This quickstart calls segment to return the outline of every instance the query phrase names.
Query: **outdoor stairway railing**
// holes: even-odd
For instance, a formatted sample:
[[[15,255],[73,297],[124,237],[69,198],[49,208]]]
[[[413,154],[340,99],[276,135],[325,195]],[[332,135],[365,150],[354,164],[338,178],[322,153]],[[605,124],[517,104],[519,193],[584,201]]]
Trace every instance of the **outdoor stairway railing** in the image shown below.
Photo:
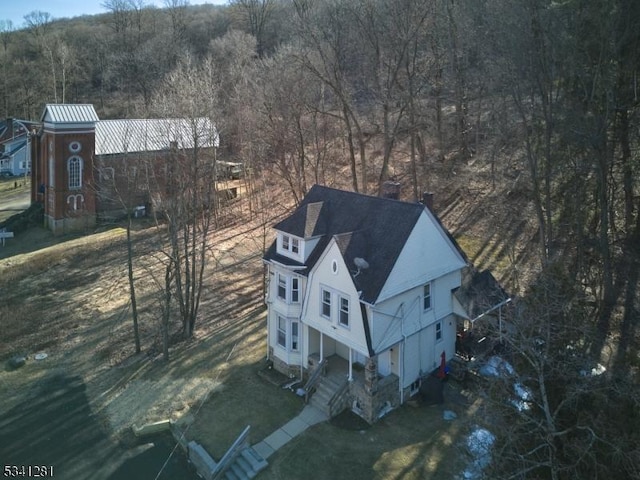
[[[349,385],[349,381],[344,381],[344,382],[339,389],[328,402],[329,408],[330,416],[333,416],[335,407],[337,403],[343,399],[345,393],[348,389]]]
[[[307,382],[303,388],[305,397],[305,403],[308,403],[309,397],[314,387],[315,387],[324,371],[327,363],[327,359],[322,359],[319,363],[316,368],[312,373]]]
[[[247,441],[250,429],[248,425],[217,464],[215,469],[212,473],[211,479],[213,480],[221,478],[231,464],[244,448],[248,445]]]

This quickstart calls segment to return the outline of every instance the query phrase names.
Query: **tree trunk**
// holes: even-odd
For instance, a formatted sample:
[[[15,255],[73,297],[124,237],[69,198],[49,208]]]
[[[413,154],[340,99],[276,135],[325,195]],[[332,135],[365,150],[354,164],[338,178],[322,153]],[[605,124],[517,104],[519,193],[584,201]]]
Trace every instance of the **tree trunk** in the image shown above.
[[[171,309],[172,291],[173,265],[172,259],[169,259],[165,268],[165,277],[164,300],[162,312],[163,312],[162,321],[162,342],[163,358],[167,363],[170,359],[169,354],[169,329]]]
[[[458,36],[457,25],[454,16],[453,10],[450,2],[446,2],[451,42],[451,55],[454,80],[455,101],[456,111],[456,134],[461,154],[461,158],[465,160],[469,158],[469,151],[467,143],[467,122],[466,118],[467,112],[464,71],[460,63],[460,54],[458,46]]]
[[[136,295],[133,268],[133,252],[131,234],[132,219],[131,216],[131,210],[127,208],[127,226],[126,230],[127,238],[127,256],[128,276],[130,291],[130,298],[132,309],[132,314],[134,334],[135,348],[136,354],[141,352],[141,348],[138,324],[138,317]]]
[[[349,151],[350,165],[352,180],[352,185],[354,192],[358,192],[357,172],[355,151],[353,143],[353,132],[350,119],[350,115],[348,109],[343,102],[343,117],[345,125],[347,132],[347,142]]]

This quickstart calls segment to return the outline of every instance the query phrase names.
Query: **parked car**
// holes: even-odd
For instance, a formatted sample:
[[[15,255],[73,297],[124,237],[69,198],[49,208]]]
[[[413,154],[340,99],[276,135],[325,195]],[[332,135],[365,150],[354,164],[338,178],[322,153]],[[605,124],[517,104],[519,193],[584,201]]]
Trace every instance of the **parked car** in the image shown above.
[[[12,172],[10,171],[4,171],[0,172],[0,178],[7,178],[12,177],[14,176]]]

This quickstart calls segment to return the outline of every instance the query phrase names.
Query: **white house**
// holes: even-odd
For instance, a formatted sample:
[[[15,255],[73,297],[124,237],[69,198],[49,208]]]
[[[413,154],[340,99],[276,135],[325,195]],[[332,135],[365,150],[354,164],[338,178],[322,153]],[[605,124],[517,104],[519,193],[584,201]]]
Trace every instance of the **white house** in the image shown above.
[[[447,360],[455,354],[457,316],[454,312],[453,291],[461,285],[462,270],[467,266],[466,257],[430,209],[421,204],[364,195],[315,185],[289,217],[274,226],[276,238],[264,257],[269,273],[268,299],[268,355],[276,369],[293,377],[307,378],[322,359],[328,359],[332,382],[321,379],[317,390],[325,390],[320,402],[331,415],[346,407],[351,407],[368,421],[373,422],[391,408],[403,403],[419,388],[421,379],[440,367],[443,353]]]
[[[34,123],[10,118],[0,123],[0,175],[5,176],[20,176],[30,172],[31,167],[30,146],[30,132],[34,125]]]

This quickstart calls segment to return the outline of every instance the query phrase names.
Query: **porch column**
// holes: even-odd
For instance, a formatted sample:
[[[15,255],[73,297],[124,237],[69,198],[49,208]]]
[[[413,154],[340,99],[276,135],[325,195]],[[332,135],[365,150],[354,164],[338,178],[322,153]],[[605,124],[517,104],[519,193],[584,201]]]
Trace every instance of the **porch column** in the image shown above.
[[[324,333],[320,332],[320,360],[321,362],[324,358],[323,349],[323,334]]]
[[[377,357],[369,357],[366,362],[365,369],[365,388],[368,393],[375,393],[377,390],[378,377],[377,368]]]
[[[353,381],[352,372],[352,368],[353,364],[352,359],[352,350],[350,346],[349,348],[349,366],[348,381]]]

